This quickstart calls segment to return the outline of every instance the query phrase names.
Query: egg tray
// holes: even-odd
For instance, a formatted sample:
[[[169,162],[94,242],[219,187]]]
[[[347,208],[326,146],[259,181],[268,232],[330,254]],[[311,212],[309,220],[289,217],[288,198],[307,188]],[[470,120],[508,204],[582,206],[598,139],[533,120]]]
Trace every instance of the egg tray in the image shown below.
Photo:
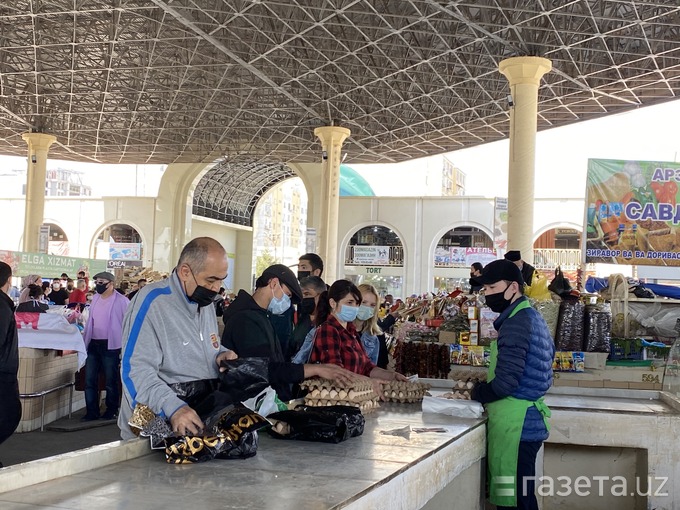
[[[443,394],[441,397],[450,399],[471,400],[471,392],[474,387],[482,378],[475,378],[471,377],[466,380],[459,379],[453,381],[453,386],[452,391]]]
[[[427,393],[431,386],[425,383],[413,382],[394,381],[383,384],[383,398],[387,401],[401,403],[413,403],[420,402]]]
[[[300,386],[309,391],[304,399],[305,405],[317,407],[323,406],[340,405],[346,405],[359,408],[363,413],[371,411],[379,407],[378,400],[379,397],[374,392],[370,381],[356,381],[352,384],[347,386],[340,386],[334,381],[323,379],[310,379],[302,382]]]

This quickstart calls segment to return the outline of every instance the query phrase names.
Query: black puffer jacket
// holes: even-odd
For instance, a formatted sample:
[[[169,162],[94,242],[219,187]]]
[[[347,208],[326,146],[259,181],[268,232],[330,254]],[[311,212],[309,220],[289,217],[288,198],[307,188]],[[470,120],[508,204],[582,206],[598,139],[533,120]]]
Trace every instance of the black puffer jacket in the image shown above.
[[[19,364],[18,347],[18,338],[15,318],[14,315],[15,308],[13,300],[4,292],[0,291],[0,381],[17,381],[17,377]]]

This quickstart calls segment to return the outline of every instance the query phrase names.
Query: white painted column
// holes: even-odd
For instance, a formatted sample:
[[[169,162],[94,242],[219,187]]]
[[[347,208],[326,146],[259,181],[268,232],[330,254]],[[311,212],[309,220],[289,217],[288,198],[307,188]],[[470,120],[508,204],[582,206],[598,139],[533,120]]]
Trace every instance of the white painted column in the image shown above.
[[[520,250],[524,261],[533,264],[533,222],[535,163],[535,148],[537,127],[538,91],[542,76],[552,69],[551,60],[539,57],[513,57],[500,62],[499,71],[509,80],[513,104],[510,115],[510,136],[508,203],[508,250]]]
[[[30,252],[38,252],[39,233],[44,217],[46,170],[46,165],[49,148],[56,140],[55,136],[42,133],[25,133],[21,136],[28,146],[28,161],[23,240],[23,251]]]
[[[317,235],[319,250],[319,254],[324,261],[324,280],[330,284],[337,279],[339,273],[338,260],[344,260],[344,257],[338,257],[338,242],[339,184],[342,143],[351,133],[349,129],[337,126],[326,126],[315,129],[314,133],[322,143],[322,162],[323,170],[322,174],[321,219]]]

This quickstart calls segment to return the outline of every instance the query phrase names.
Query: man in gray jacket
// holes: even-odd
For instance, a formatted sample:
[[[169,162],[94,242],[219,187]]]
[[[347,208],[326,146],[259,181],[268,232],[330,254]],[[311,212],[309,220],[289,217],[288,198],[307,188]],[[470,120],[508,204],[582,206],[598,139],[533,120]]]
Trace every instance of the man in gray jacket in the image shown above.
[[[221,346],[213,303],[213,299],[227,275],[227,256],[223,247],[214,238],[202,237],[190,241],[183,249],[176,267],[170,278],[145,286],[128,308],[123,325],[123,349],[121,369],[124,394],[118,422],[123,440],[135,437],[127,423],[137,403],[146,404],[155,414],[169,418],[173,431],[182,434],[196,434],[205,427],[197,413],[176,395],[169,385],[175,383],[218,378],[220,361],[237,357],[235,353]]]

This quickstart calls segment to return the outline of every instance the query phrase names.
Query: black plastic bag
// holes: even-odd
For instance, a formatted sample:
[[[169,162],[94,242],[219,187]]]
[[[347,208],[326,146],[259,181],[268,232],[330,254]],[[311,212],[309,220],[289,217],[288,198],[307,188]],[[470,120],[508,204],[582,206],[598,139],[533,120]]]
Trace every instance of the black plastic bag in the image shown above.
[[[269,385],[269,358],[261,357],[252,357],[248,358],[240,358],[233,360],[226,360],[221,363],[221,366],[226,368],[225,372],[220,373],[220,383],[218,389],[225,394],[233,403],[245,401],[257,395]]]
[[[217,388],[219,381],[218,379],[201,379],[203,380],[198,380],[169,384],[169,386],[180,399],[187,403],[190,407],[195,408],[198,404],[204,400]]]
[[[556,351],[583,351],[585,305],[579,301],[567,301],[563,300],[560,305],[560,309],[555,340]]]
[[[572,288],[568,279],[564,275],[559,265],[555,270],[554,274],[554,278],[548,287],[549,290],[560,296],[562,296],[571,292]]]
[[[589,305],[585,307],[585,338],[584,344],[586,352],[596,352],[609,353],[611,345],[611,338],[612,316],[609,304],[596,305]]]
[[[268,430],[273,437],[281,439],[291,439],[334,443],[338,443],[363,434],[365,419],[358,408],[347,406],[337,405],[333,406],[317,407],[303,406],[293,410],[277,412],[269,415],[268,419],[273,422],[282,422],[288,426],[281,432],[277,432],[274,427]]]
[[[215,411],[205,419],[206,431],[202,436],[173,436],[165,438],[166,452],[166,462],[174,464],[201,463],[215,458],[220,459],[246,458],[254,456],[257,451],[258,443],[257,430],[270,425],[266,419],[257,413],[243,406],[237,405],[231,405]]]

